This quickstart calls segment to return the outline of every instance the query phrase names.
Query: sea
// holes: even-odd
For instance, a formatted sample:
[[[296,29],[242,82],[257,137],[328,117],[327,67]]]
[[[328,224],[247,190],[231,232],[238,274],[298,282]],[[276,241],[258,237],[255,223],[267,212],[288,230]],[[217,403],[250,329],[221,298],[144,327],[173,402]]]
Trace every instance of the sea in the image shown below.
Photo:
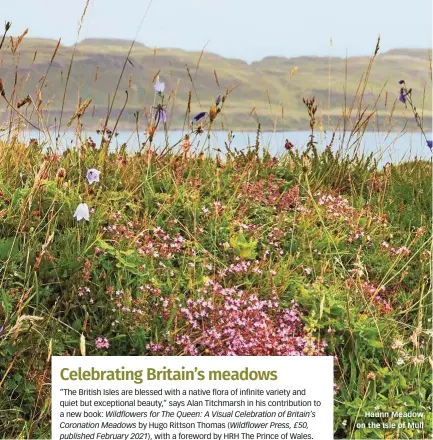
[[[329,144],[334,152],[339,150],[348,155],[368,156],[372,154],[381,167],[388,163],[398,163],[415,159],[432,160],[432,154],[422,134],[418,132],[366,132],[361,136],[348,133],[317,132],[313,138],[319,151],[323,151]],[[285,152],[284,147],[287,139],[293,145],[295,150],[301,151],[305,150],[310,139],[310,132],[304,131],[276,132],[261,132],[258,136],[256,132],[247,131],[213,131],[209,134],[205,132],[200,135],[190,134],[191,151],[199,152],[203,151],[212,154],[224,154],[228,148],[232,151],[246,151],[258,143],[261,151],[266,150],[273,156],[277,157]],[[29,132],[21,135],[23,140],[27,141],[31,138],[37,139],[39,143],[43,143],[48,147],[53,147],[61,151],[77,145],[75,132],[62,133],[57,141],[54,134],[47,135],[40,132]],[[136,152],[147,138],[143,132],[119,131],[117,136],[113,136],[111,143],[112,150],[125,144],[129,153]],[[153,140],[153,146],[158,152],[170,147],[180,151],[185,132],[175,130],[166,132],[162,131],[156,133]],[[81,139],[91,138],[99,147],[101,140],[101,135],[92,130],[82,134]],[[428,139],[432,139],[431,133],[427,133]],[[7,135],[3,134],[0,139],[4,139]]]

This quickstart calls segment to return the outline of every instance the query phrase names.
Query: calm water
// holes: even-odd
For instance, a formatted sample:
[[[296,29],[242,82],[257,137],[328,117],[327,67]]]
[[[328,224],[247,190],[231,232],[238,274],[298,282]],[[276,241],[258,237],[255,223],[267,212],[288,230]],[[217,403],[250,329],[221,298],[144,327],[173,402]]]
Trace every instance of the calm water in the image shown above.
[[[388,162],[396,163],[415,158],[431,159],[431,153],[420,133],[371,133],[365,133],[362,139],[353,138],[349,140],[349,134],[345,138],[340,134],[336,134],[333,144],[333,150],[340,148],[351,154],[356,151],[366,154],[373,153],[382,165]],[[260,135],[260,146],[269,150],[272,155],[277,155],[284,152],[284,144],[286,139],[293,143],[296,149],[301,150],[305,148],[309,138],[309,132],[299,131],[295,132],[265,132]],[[205,134],[196,137],[190,136],[196,150],[202,150],[214,152],[218,150],[226,151],[225,143],[229,140],[228,132],[212,132],[208,140]],[[145,137],[141,132],[139,141],[136,133],[131,135],[131,132],[119,132],[118,136],[112,140],[113,147],[126,143],[130,152],[136,150]],[[256,140],[256,132],[234,132],[231,144],[231,149],[244,150],[250,145],[254,145]],[[154,140],[154,146],[162,148],[166,145],[174,145],[182,139],[182,131],[171,131],[166,134],[162,132],[157,133]],[[331,140],[333,133],[319,133],[316,137],[319,150],[323,150]],[[60,146],[63,150],[68,145],[74,144],[74,133],[66,133],[60,140]],[[99,145],[101,137],[94,132],[86,133]],[[34,137],[42,141],[46,139],[38,133],[30,133],[27,138]]]

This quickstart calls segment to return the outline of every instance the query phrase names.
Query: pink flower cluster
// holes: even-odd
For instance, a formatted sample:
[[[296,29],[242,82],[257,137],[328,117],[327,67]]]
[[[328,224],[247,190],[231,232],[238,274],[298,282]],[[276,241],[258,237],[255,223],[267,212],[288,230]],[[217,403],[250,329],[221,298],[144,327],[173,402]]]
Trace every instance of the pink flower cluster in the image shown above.
[[[289,308],[281,307],[277,298],[264,300],[255,295],[243,291],[236,287],[232,288],[226,288],[210,279],[202,291],[203,296],[197,299],[188,299],[185,307],[180,310],[181,317],[185,320],[185,324],[175,337],[174,342],[175,347],[186,355],[198,356],[205,355],[222,356],[226,355],[233,356],[289,356],[322,355],[326,346],[325,342],[318,341],[311,335],[305,333],[301,319],[301,313],[297,304],[293,301]],[[148,344],[153,353],[167,353],[167,344]]]
[[[86,294],[90,294],[91,292],[90,288],[85,286],[82,286],[78,288],[78,296],[81,297],[85,295]]]
[[[141,297],[137,298],[132,298],[128,295],[122,290],[116,290],[114,293],[114,289],[110,289],[107,293],[110,297],[111,301],[116,305],[116,309],[112,309],[122,312],[124,314],[132,314],[135,320],[136,319],[145,314],[143,310],[147,299]],[[145,291],[142,285],[139,290],[143,293]]]
[[[335,196],[328,194],[324,194],[318,193],[318,205],[324,207],[327,213],[332,217],[336,219],[342,218],[346,221],[351,221],[353,217],[354,212],[354,208],[349,204],[348,200],[343,198],[341,195]]]
[[[390,253],[391,253],[398,256],[400,255],[402,256],[406,256],[411,254],[411,250],[408,248],[404,246],[397,249],[393,248],[390,249]]]
[[[391,255],[398,256],[407,256],[411,254],[411,250],[408,247],[404,246],[400,247],[396,249],[394,247],[390,247],[390,246],[386,241],[382,241],[381,246],[382,249],[389,252]]]
[[[369,235],[364,227],[360,225],[360,219],[362,216],[365,220],[367,216],[369,224],[375,223],[378,227],[379,225],[383,228],[387,228],[387,222],[386,215],[380,216],[373,216],[368,205],[364,206],[364,213],[351,206],[348,200],[339,195],[317,193],[317,204],[323,209],[326,214],[326,218],[331,221],[343,221],[352,229],[348,235],[348,242],[353,243],[362,240],[368,244],[372,244],[372,237]],[[382,248],[387,245],[384,241],[382,244]]]
[[[300,194],[299,187],[295,186],[286,191],[282,189],[285,182],[279,181],[272,176],[267,179],[268,180],[262,179],[254,183],[246,182],[242,184],[241,194],[238,196],[244,200],[253,200],[267,206],[270,206],[279,211],[287,211],[296,208],[300,202]]]
[[[172,352],[172,346],[168,345],[164,346],[163,344],[150,342],[146,347],[149,351],[155,354],[159,354],[168,355]]]
[[[179,233],[173,234],[167,233],[160,227],[156,227],[152,230],[148,232],[140,232],[140,225],[130,221],[125,224],[111,224],[103,228],[103,232],[111,235],[111,239],[117,239],[118,241],[125,240],[135,241],[135,245],[139,254],[150,256],[156,258],[160,257],[166,259],[171,259],[175,253],[180,253],[184,250],[186,242],[185,238]],[[116,213],[113,218],[116,223],[120,218],[120,213]]]
[[[218,271],[218,276],[222,278],[222,279],[226,278],[230,274],[244,274],[250,272],[256,274],[261,274],[263,269],[260,269],[260,261],[256,260],[254,262],[250,261],[240,260],[236,263],[233,263],[225,269]]]
[[[133,229],[133,225],[134,226],[132,222],[128,222],[127,224],[111,224],[105,227],[103,227],[103,232],[108,233],[109,233],[114,237],[121,239],[132,239],[135,237],[135,233]]]
[[[361,286],[362,290],[374,305],[381,314],[387,314],[392,313],[393,307],[390,300],[386,296],[386,291],[385,286],[378,287],[371,283],[363,282]]]
[[[99,336],[101,337],[97,337],[95,341],[95,347],[98,349],[108,349],[110,345],[108,339],[105,337]]]
[[[181,253],[185,246],[186,241],[181,234],[176,234],[172,236],[159,227],[156,227],[150,234],[141,234],[140,238],[136,243],[139,254],[144,255],[152,256],[155,258],[162,257],[160,258],[170,259],[175,253]]]

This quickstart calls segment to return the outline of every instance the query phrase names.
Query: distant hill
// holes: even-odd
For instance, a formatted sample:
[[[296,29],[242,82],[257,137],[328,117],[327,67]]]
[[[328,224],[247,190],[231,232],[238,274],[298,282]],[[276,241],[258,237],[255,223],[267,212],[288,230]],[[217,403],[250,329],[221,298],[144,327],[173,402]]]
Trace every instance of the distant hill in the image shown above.
[[[83,40],[76,45],[81,48],[82,47],[97,46],[95,47],[99,48],[103,47],[105,52],[109,48],[114,46],[121,49],[124,48],[129,49],[129,48],[133,42],[132,40],[117,39],[97,38],[89,38]],[[134,44],[135,48],[142,47],[146,47],[142,43],[136,42]]]
[[[240,129],[253,129],[257,127],[256,114],[264,129],[295,130],[308,128],[308,120],[302,98],[315,97],[319,105],[318,117],[323,121],[324,128],[336,125],[341,118],[345,101],[349,106],[369,63],[369,56],[349,57],[346,76],[346,59],[308,56],[289,58],[270,56],[250,64],[242,60],[230,59],[211,53],[190,52],[177,49],[153,49],[137,42],[134,47],[122,79],[110,122],[111,126],[124,103],[127,89],[128,102],[119,128],[129,128],[135,125],[134,113],[152,106],[154,97],[152,82],[158,73],[165,83],[170,113],[170,128],[181,128],[184,124],[188,93],[192,93],[191,114],[206,110],[217,95],[232,89],[216,128]],[[369,130],[389,129],[390,114],[393,115],[392,128],[396,130],[404,126],[407,120],[413,127],[413,116],[400,104],[394,105],[399,91],[399,79],[404,79],[413,90],[414,101],[419,109],[423,108],[426,127],[431,130],[432,109],[429,49],[395,49],[378,55],[374,63],[362,105],[372,108],[377,98],[378,118],[369,126]],[[65,102],[63,127],[76,109],[78,96],[93,99],[83,121],[88,129],[100,126],[107,112],[108,100],[113,96],[131,41],[99,38],[84,40],[77,45]],[[17,89],[20,100],[30,94],[36,102],[37,90],[48,67],[57,42],[53,40],[24,38],[15,56],[6,45],[0,54],[1,75],[7,94],[11,94],[17,70]],[[59,120],[67,74],[74,47],[60,46],[42,90],[43,108],[49,111],[49,125]],[[2,101],[0,111],[6,107]]]

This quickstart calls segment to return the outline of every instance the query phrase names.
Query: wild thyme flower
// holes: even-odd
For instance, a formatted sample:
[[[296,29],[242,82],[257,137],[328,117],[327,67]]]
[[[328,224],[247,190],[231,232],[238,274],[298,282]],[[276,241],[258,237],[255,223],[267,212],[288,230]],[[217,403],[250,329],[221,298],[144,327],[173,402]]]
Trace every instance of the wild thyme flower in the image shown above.
[[[81,297],[85,295],[86,294],[90,294],[91,292],[90,288],[83,286],[78,289],[78,296]]]
[[[277,297],[262,299],[255,295],[241,290],[237,287],[225,287],[213,280],[208,279],[202,291],[202,296],[194,300],[188,299],[184,307],[180,309],[183,318],[187,324],[175,337],[174,343],[162,343],[157,352],[162,353],[166,347],[173,347],[187,355],[198,356],[204,355],[223,356],[267,356],[271,355],[286,356],[323,355],[326,347],[326,343],[318,341],[310,335],[305,334],[298,305],[294,301],[289,308],[281,307]],[[158,312],[164,313],[163,306]]]
[[[95,347],[98,349],[108,349],[110,345],[108,339],[105,337],[99,336],[101,337],[96,338],[95,343]]]

